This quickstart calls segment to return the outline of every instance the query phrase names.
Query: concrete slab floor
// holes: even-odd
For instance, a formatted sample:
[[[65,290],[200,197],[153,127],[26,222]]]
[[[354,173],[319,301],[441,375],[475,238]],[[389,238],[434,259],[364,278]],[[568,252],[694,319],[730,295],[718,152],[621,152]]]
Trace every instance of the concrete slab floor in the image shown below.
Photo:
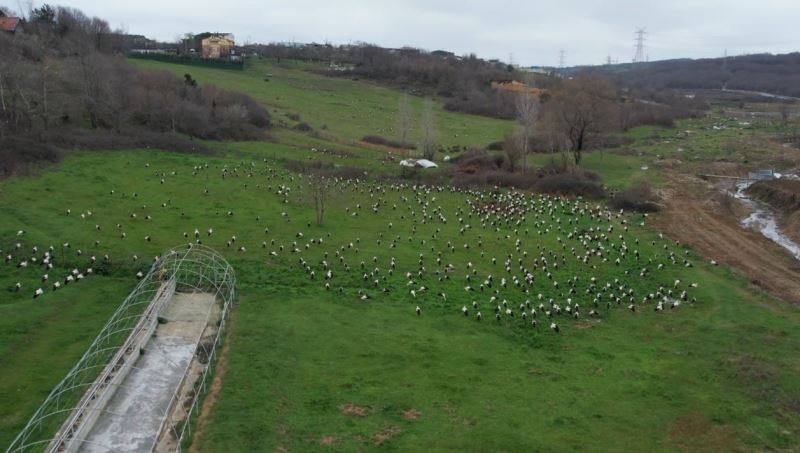
[[[172,397],[191,363],[199,336],[205,326],[206,316],[215,299],[212,295],[180,294],[175,295],[162,314],[169,321],[159,326],[146,345],[144,354],[139,356],[131,371],[114,394],[78,451],[90,453],[123,452],[149,452],[156,441],[159,427],[168,409]]]

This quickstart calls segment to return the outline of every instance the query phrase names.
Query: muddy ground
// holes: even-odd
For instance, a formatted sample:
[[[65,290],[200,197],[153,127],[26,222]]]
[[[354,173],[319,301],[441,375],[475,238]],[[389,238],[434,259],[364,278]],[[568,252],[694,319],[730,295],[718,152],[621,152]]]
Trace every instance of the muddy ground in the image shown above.
[[[664,210],[652,217],[651,224],[672,239],[691,246],[701,255],[727,265],[747,278],[751,284],[781,299],[800,305],[800,263],[782,248],[757,232],[743,229],[739,222],[747,214],[735,199],[721,195],[721,186],[690,174],[668,171],[668,182],[660,192],[666,206]]]

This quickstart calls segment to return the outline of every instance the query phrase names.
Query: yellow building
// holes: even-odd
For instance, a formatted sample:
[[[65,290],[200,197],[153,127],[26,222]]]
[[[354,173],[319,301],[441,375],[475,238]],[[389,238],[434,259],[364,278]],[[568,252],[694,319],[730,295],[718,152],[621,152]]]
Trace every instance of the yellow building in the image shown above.
[[[199,42],[200,52],[203,58],[210,59],[228,58],[234,48],[235,43],[230,35],[211,33],[204,33],[204,34],[196,36],[196,40]]]

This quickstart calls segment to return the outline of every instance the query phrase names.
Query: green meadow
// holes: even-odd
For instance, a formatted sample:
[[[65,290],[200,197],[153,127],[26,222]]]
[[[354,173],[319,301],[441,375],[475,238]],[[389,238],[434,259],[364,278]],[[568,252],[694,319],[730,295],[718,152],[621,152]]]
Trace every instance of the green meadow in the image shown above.
[[[761,292],[723,266],[713,266],[687,248],[659,237],[643,215],[607,213],[600,202],[486,190],[464,191],[372,177],[400,175],[384,153],[358,144],[363,134],[389,135],[399,91],[359,81],[325,78],[291,62],[262,62],[241,72],[134,60],[139,67],[191,74],[198,81],[250,93],[288,126],[274,129],[272,142],[210,143],[217,153],[203,156],[144,150],[75,153],[37,175],[0,181],[0,446],[9,444],[42,400],[81,355],[113,311],[136,284],[135,272],[147,269],[161,252],[193,240],[197,228],[203,243],[221,252],[237,271],[237,299],[226,338],[222,386],[194,444],[199,451],[688,451],[797,450],[800,436],[800,310]],[[328,197],[323,223],[317,226],[305,176],[286,170],[285,160],[316,160],[365,169],[363,180],[338,182]],[[436,107],[443,144],[466,146],[499,140],[512,123],[446,112]],[[642,170],[652,156],[588,153],[585,166],[599,172],[610,187],[622,187],[657,170]],[[55,292],[50,285],[73,269],[93,266],[94,274]],[[286,113],[295,113],[323,134],[314,136],[293,131]],[[53,245],[54,268],[47,271],[35,263],[19,268],[20,262],[42,254]],[[635,143],[675,130],[631,131]],[[579,316],[553,313],[549,300],[580,312]],[[656,312],[659,297],[669,291],[670,305]],[[677,308],[669,308],[683,290],[689,295]],[[326,147],[348,152],[342,156],[319,152]],[[552,156],[536,155],[531,162],[544,165]],[[532,282],[522,281],[524,270],[532,272]],[[40,286],[45,295],[31,298]],[[423,99],[413,98],[418,112]]]

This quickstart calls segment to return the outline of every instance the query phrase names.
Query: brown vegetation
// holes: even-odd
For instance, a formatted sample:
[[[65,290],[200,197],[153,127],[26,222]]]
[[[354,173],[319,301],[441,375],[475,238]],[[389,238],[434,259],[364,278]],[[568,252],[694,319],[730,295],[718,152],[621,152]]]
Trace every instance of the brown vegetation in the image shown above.
[[[399,141],[392,140],[381,136],[375,135],[367,135],[362,137],[362,141],[368,143],[399,149],[416,149],[415,145],[408,143],[404,144]]]
[[[605,192],[600,176],[595,173],[578,167],[570,167],[552,164],[533,171],[519,171],[509,163],[507,156],[497,154],[493,155],[481,150],[473,149],[452,160],[455,165],[451,170],[451,183],[456,187],[487,186],[507,187],[557,195],[572,196],[582,196],[590,198],[602,198]]]
[[[626,189],[615,194],[608,203],[611,208],[639,212],[655,212],[660,209],[659,198],[652,189],[649,183],[645,181],[640,181],[633,184]]]
[[[261,137],[263,128],[269,125],[269,114],[249,96],[222,90],[210,85],[200,87],[188,73],[182,79],[165,72],[140,71],[127,64],[123,57],[115,54],[117,34],[113,33],[103,20],[88,17],[74,9],[44,7],[33,10],[22,34],[0,34],[0,124],[0,140],[12,145],[0,147],[0,162],[6,174],[39,159],[55,159],[58,155],[53,149],[65,149],[71,141],[89,149],[95,139],[87,140],[81,129],[104,131],[126,137],[135,137],[144,131],[177,134],[208,139],[240,139]],[[23,157],[16,150],[21,140],[36,141]],[[109,134],[98,134],[100,142]],[[182,149],[189,150],[193,147],[181,145]],[[161,141],[166,144],[175,139]],[[71,134],[81,134],[76,139]]]

